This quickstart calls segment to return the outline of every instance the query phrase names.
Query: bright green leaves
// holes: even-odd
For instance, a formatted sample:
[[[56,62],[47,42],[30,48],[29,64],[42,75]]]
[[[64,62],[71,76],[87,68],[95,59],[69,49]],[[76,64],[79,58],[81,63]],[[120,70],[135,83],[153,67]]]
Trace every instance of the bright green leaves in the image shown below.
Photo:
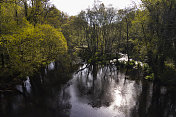
[[[43,63],[49,62],[54,60],[55,58],[61,54],[65,54],[67,51],[67,44],[65,39],[62,33],[49,25],[37,25],[35,28],[31,26],[23,28],[17,32],[18,33],[12,35],[8,35],[4,36],[4,39],[7,40],[6,47],[9,53],[10,60],[12,68],[23,73],[32,73],[34,69],[35,70]]]
[[[52,26],[56,28],[60,28],[63,22],[63,20],[62,15],[63,15],[58,9],[53,6],[54,7],[49,8],[49,9],[45,17],[46,22],[45,20],[46,23],[51,25]]]
[[[37,28],[39,32],[43,33],[41,44],[44,48],[43,47],[44,52],[46,52],[51,56],[49,57],[53,59],[54,58],[58,55],[60,54],[64,54],[67,50],[67,43],[62,33],[58,30],[54,28],[49,25],[39,25],[35,28]]]
[[[13,13],[14,9],[14,5],[13,4],[1,3],[0,4],[0,23],[1,27],[0,25],[1,34],[9,32],[13,32],[11,31],[15,29],[15,25],[16,23],[14,19],[14,11]]]
[[[22,1],[14,0],[16,1],[11,1],[7,0],[9,1],[4,1],[0,3],[0,55],[2,55],[2,59],[0,62],[2,66],[8,67],[8,69],[13,69],[13,71],[23,73],[24,76],[35,71],[43,64],[45,65],[54,60],[59,56],[61,56],[67,53],[67,43],[65,38],[62,33],[60,28],[62,24],[60,23],[64,21],[64,15],[58,10],[53,6],[52,7],[48,5],[47,1],[35,0],[36,1],[27,2],[27,0]]]

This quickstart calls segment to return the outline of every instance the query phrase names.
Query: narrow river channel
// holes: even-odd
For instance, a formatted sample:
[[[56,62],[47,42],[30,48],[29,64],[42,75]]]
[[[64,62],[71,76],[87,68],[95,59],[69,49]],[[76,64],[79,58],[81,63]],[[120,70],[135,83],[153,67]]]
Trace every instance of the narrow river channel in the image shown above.
[[[85,68],[87,64],[81,65],[78,72],[68,73],[64,73],[60,68],[59,64],[56,62],[51,64],[40,74],[38,74],[31,78],[27,77],[27,79],[23,85],[17,85],[17,89],[23,94],[9,96],[1,95],[0,110],[0,117],[176,117],[176,91],[172,88],[168,88],[160,86],[155,86],[150,82],[146,80],[142,80],[140,72],[135,71],[132,75],[126,76],[124,70],[119,70],[114,66],[90,66],[89,68]]]

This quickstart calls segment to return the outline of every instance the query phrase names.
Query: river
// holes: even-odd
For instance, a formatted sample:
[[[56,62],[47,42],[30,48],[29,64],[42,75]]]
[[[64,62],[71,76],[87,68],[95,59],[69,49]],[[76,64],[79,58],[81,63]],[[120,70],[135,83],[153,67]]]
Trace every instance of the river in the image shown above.
[[[162,86],[155,85],[151,82],[143,79],[139,71],[134,71],[126,76],[125,70],[117,69],[115,65],[108,66],[90,66],[86,69],[86,64],[80,66],[78,72],[65,73],[60,67],[58,62],[52,63],[43,70],[44,71],[32,77],[27,77],[27,79],[23,85],[17,85],[16,88],[23,94],[15,95],[8,95],[8,96],[1,94],[0,109],[0,117],[176,117],[176,89],[171,87],[167,88]]]

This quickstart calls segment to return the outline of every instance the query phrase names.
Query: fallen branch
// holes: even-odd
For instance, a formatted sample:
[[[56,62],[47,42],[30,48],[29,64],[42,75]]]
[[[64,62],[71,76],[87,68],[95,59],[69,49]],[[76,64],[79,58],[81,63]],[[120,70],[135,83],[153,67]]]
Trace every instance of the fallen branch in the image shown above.
[[[76,70],[76,74],[81,71],[82,71],[90,66],[90,64],[87,64],[86,67],[83,68],[77,71]]]

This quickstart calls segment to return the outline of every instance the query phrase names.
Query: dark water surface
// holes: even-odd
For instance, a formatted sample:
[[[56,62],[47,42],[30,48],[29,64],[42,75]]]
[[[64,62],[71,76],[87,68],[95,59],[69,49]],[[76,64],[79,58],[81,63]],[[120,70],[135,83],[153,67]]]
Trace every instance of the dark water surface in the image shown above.
[[[172,88],[167,88],[159,86],[158,85],[154,86],[151,82],[139,80],[140,72],[133,72],[133,76],[126,76],[124,70],[117,70],[115,66],[92,66],[88,68],[84,69],[86,65],[80,67],[79,69],[83,69],[78,72],[70,73],[65,73],[63,69],[60,69],[60,66],[55,63],[51,63],[42,73],[35,76],[31,78],[27,77],[27,79],[23,85],[18,85],[17,88],[22,94],[9,96],[1,95],[0,110],[0,117],[176,117],[176,91]]]

